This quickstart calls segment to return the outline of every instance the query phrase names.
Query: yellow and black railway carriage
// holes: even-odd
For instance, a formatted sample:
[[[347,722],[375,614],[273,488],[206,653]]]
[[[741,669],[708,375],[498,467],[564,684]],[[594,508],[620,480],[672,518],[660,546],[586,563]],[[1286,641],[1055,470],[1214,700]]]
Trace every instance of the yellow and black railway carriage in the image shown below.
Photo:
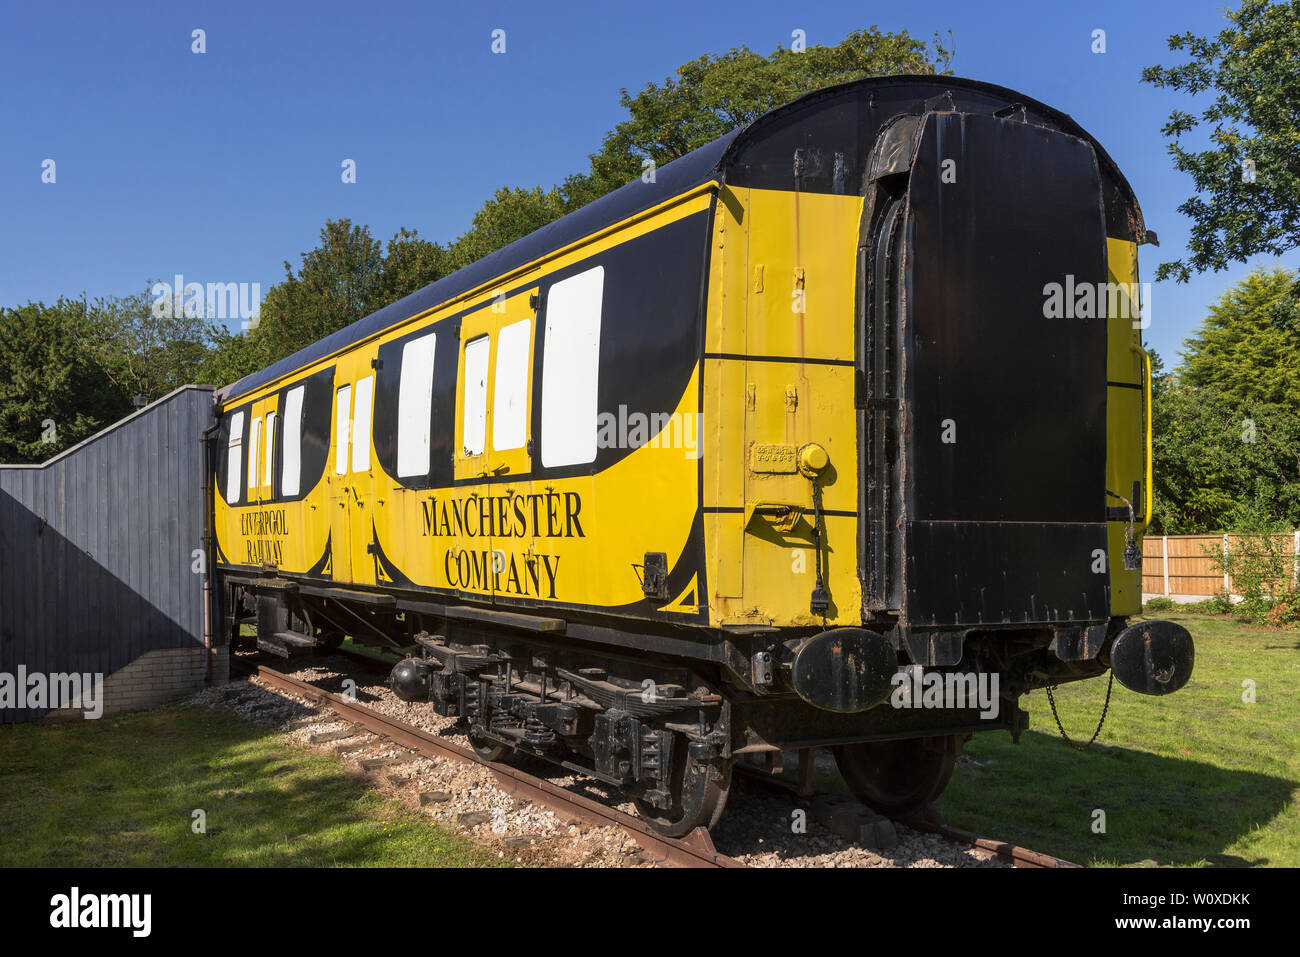
[[[465,718],[474,746],[494,757],[524,751],[562,761],[628,790],[654,825],[677,835],[718,818],[738,756],[833,746],[847,781],[864,800],[889,813],[911,809],[940,793],[962,742],[977,730],[1025,728],[1018,697],[1030,689],[1111,672],[1127,687],[1150,694],[1177,690],[1191,675],[1191,638],[1172,623],[1126,624],[1142,600],[1138,541],[1151,512],[1150,378],[1141,340],[1136,247],[1150,238],[1130,187],[1102,148],[1067,116],[1009,90],[946,76],[859,80],[799,99],[220,392],[213,450],[214,533],[223,617],[234,641],[241,622],[255,618],[260,648],[289,656],[345,637],[408,651],[389,679],[398,694]],[[917,665],[957,688],[993,685],[999,708],[969,700],[908,701],[894,693]]]

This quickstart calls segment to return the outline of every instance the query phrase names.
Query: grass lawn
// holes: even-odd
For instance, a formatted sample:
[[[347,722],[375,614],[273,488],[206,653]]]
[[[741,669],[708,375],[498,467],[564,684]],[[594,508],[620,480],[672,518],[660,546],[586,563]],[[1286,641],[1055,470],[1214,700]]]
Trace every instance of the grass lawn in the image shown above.
[[[1044,691],[1035,691],[1021,702],[1031,716],[1031,730],[1014,746],[1005,732],[975,736],[966,749],[979,765],[961,764],[937,806],[951,824],[1088,865],[1300,866],[1300,632],[1262,629],[1226,618],[1174,612],[1158,615],[1188,627],[1196,643],[1195,671],[1187,687],[1161,699],[1134,694],[1116,683],[1105,726],[1097,742],[1085,752],[1073,751],[1060,739]],[[1095,728],[1105,696],[1105,679],[1069,684],[1055,693],[1063,724],[1073,739],[1086,742]],[[1105,810],[1105,834],[1092,833],[1093,809]],[[1242,702],[1244,680],[1255,681],[1256,703]]]
[[[0,866],[499,866],[499,859],[370,789],[364,782],[348,777],[332,757],[307,753],[277,741],[275,735],[222,711],[187,706],[94,721],[0,726]],[[207,834],[192,833],[193,809],[205,811]]]

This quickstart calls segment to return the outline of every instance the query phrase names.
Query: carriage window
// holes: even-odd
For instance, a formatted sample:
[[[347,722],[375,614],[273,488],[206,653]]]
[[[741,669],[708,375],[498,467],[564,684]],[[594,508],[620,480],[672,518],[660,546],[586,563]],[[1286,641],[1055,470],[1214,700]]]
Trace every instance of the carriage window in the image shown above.
[[[492,414],[493,418],[493,449],[500,451],[524,448],[527,430],[528,374],[531,333],[531,320],[526,319],[501,328],[498,337]]]
[[[368,471],[370,464],[370,447],[374,377],[372,375],[357,381],[352,430],[352,471],[357,472]]]
[[[347,472],[349,438],[350,432],[351,385],[345,385],[338,389],[336,395],[336,445],[335,468],[336,474],[342,475]]]
[[[275,424],[277,416],[273,410],[266,415],[264,459],[263,468],[263,485],[271,486],[273,474]]]
[[[485,448],[487,408],[486,404],[488,363],[490,343],[489,336],[482,336],[466,344],[464,361],[465,377],[463,400],[463,433],[464,455],[469,456],[482,454]]]
[[[544,467],[551,467],[588,463],[595,460],[597,448],[597,397],[600,332],[604,270],[598,266],[552,285],[547,295],[542,396],[541,460]]]
[[[242,438],[245,413],[241,411],[236,413],[231,417],[227,464],[226,491],[225,496],[228,503],[233,505],[239,502],[241,493],[240,486],[240,480],[242,473]]]
[[[281,492],[281,496],[297,496],[300,490],[302,413],[305,386],[297,386],[287,393],[285,407],[285,416],[283,426]]]
[[[430,468],[431,412],[436,334],[429,334],[407,342],[403,347],[398,400],[398,414],[397,475],[403,477],[427,475]]]
[[[257,462],[260,443],[262,419],[254,417],[251,421],[251,432],[249,445],[248,468],[248,487],[251,491],[257,487]]]

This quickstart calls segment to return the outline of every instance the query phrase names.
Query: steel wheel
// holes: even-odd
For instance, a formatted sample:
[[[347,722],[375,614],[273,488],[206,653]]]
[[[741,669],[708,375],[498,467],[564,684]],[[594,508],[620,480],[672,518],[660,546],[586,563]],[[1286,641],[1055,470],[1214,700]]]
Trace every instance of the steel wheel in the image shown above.
[[[339,648],[345,636],[342,632],[335,629],[325,628],[321,628],[316,637],[316,645],[315,650],[321,653],[326,653],[331,652]]]
[[[496,762],[502,761],[513,753],[514,749],[507,745],[501,744],[482,736],[471,727],[467,734],[470,745],[478,756],[485,761]]]
[[[841,774],[852,793],[865,804],[883,814],[904,815],[921,810],[943,792],[952,774],[960,742],[947,738],[932,738],[859,743],[834,747],[833,752]]]
[[[731,762],[722,762],[720,769],[715,762],[703,762],[690,755],[685,738],[678,738],[680,752],[686,755],[685,760],[676,761],[670,790],[673,797],[672,806],[666,810],[657,808],[640,799],[634,800],[638,814],[647,824],[660,833],[670,837],[684,837],[697,827],[711,828],[718,822],[725,807],[731,783]]]

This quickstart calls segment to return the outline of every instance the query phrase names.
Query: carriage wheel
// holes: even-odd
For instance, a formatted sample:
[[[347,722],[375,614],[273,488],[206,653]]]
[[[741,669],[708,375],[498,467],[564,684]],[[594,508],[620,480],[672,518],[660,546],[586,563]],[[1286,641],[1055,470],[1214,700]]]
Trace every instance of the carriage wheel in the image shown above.
[[[833,750],[841,775],[852,793],[865,804],[885,815],[906,815],[922,809],[942,793],[951,777],[961,741],[954,736],[949,738],[910,739],[840,745]]]
[[[342,632],[336,629],[328,629],[322,628],[316,636],[316,643],[315,650],[321,653],[326,653],[331,652],[339,648],[345,636]]]
[[[467,734],[468,741],[475,752],[482,760],[493,762],[499,762],[511,755],[515,749],[508,746],[483,737],[476,733],[471,727]]]
[[[685,837],[697,827],[711,828],[718,822],[725,807],[731,783],[731,762],[698,761],[688,750],[686,738],[679,736],[677,743],[686,757],[684,761],[674,761],[674,770],[671,784],[672,806],[667,809],[657,808],[640,799],[633,800],[639,816],[656,831],[668,837]]]

